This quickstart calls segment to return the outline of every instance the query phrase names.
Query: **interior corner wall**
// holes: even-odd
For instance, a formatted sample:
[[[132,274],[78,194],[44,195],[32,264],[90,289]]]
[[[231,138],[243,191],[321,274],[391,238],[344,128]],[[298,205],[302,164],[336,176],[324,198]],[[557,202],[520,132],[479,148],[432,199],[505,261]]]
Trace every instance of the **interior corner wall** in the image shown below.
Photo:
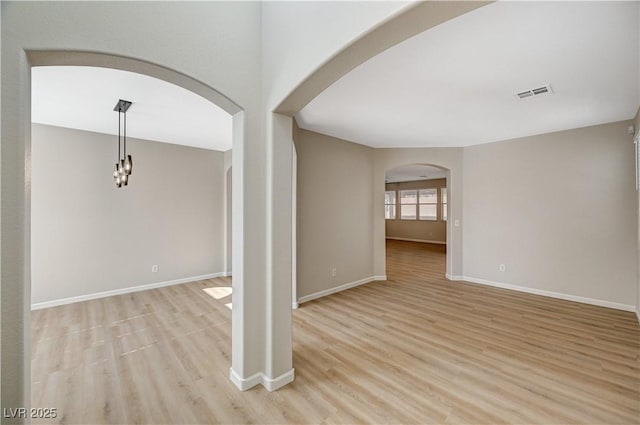
[[[464,148],[464,273],[465,277],[585,298],[628,306],[636,296],[637,239],[633,149],[632,139],[627,130],[631,120]],[[499,271],[499,264],[506,265],[506,272]]]
[[[373,239],[372,234],[374,207],[372,190],[373,168],[373,149],[314,132],[294,128],[293,134],[298,161],[297,166],[297,295],[300,300],[349,284],[373,279]],[[336,276],[332,276],[332,269],[336,269]]]
[[[112,173],[115,160],[115,136],[33,123],[32,130],[32,205],[31,215],[32,302],[36,304],[134,287],[224,272],[224,153],[215,151],[130,138],[126,146],[135,161],[129,185],[117,188],[113,182]],[[158,272],[152,272],[152,265],[158,265]]]
[[[437,220],[401,220],[399,212],[399,207],[395,219],[385,219],[385,234],[387,239],[409,239],[417,241],[439,243],[446,244],[447,222],[442,220],[442,203],[441,188],[446,188],[446,179],[432,179],[430,180],[424,180],[392,183],[388,183],[384,186],[386,191],[399,191],[403,190],[435,188],[438,192],[437,199]],[[399,194],[397,200],[399,204]]]

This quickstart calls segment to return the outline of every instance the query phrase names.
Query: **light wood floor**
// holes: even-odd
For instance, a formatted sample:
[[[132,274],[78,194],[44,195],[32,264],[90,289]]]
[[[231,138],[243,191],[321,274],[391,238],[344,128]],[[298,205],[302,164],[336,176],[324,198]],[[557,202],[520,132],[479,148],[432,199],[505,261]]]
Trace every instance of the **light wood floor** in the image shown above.
[[[368,284],[305,304],[294,313],[294,350],[295,382],[272,394],[260,387],[241,393],[227,380],[230,361],[230,279],[221,278],[35,311],[32,316],[32,407],[57,407],[59,423],[440,423],[582,423],[605,424],[640,422],[640,326],[630,313],[443,279],[445,254],[442,246],[396,241],[388,241],[388,281]]]

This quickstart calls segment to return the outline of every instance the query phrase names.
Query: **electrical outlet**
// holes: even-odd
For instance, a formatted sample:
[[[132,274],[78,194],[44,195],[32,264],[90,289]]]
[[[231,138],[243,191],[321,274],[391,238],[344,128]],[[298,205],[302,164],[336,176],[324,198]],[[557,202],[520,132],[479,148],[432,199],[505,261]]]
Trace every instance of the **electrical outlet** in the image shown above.
[[[334,277],[338,276],[337,275],[337,270],[336,268],[332,268],[331,272],[331,276]]]
[[[159,269],[158,265],[153,265],[151,269],[151,270],[153,273],[157,273]]]
[[[506,265],[504,264],[500,264],[499,267],[499,271],[501,272],[505,272],[506,270]]]

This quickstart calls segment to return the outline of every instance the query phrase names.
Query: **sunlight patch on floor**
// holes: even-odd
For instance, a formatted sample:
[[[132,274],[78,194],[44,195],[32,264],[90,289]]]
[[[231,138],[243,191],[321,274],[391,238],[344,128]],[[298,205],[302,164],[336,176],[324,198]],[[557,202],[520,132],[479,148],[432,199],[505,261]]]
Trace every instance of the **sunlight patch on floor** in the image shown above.
[[[226,297],[231,295],[232,293],[232,287],[210,287],[208,288],[204,288],[203,291],[213,298],[218,300]]]

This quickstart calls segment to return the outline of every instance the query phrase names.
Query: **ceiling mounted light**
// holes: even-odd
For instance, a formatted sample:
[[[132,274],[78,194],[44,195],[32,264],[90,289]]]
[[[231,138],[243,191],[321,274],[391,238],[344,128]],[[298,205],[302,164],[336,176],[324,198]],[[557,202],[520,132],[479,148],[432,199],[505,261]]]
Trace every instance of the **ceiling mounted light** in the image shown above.
[[[133,163],[131,155],[127,155],[126,144],[126,112],[132,104],[132,102],[120,99],[114,108],[114,111],[118,112],[118,152],[113,175],[114,181],[117,187],[122,187],[122,185],[128,185],[129,176],[131,175]],[[121,124],[122,120],[124,125],[123,137],[121,138]],[[122,139],[123,152],[121,156],[121,139]]]

